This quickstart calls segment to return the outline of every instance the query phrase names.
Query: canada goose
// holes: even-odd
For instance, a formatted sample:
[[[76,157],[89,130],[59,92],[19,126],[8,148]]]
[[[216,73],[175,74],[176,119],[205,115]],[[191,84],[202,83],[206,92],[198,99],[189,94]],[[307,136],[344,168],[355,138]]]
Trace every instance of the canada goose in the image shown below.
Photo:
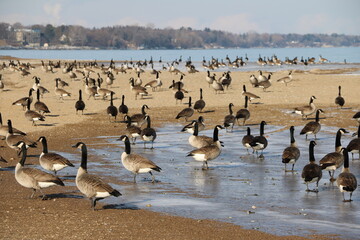
[[[172,85],[169,86],[169,88],[173,88],[173,90],[178,89],[179,89],[180,86],[180,89],[183,89],[184,85],[183,80],[183,75],[181,75],[180,78],[180,80],[176,82],[174,81],[176,80],[173,80]]]
[[[203,169],[208,169],[208,161],[216,159],[219,155],[220,155],[222,146],[221,143],[218,138],[218,133],[219,129],[223,129],[223,127],[219,125],[218,125],[214,127],[213,138],[213,144],[202,147],[198,149],[196,149],[190,152],[187,156],[191,156],[197,161],[202,161],[203,163]]]
[[[344,148],[343,150],[344,160],[344,164],[342,172],[339,175],[337,179],[337,184],[339,189],[342,193],[344,202],[350,202],[353,200],[351,199],[353,191],[355,191],[357,187],[357,180],[354,174],[351,173],[349,169],[349,163],[348,150]],[[350,192],[350,195],[349,200],[345,200],[345,192]]]
[[[345,103],[345,99],[341,96],[341,86],[339,86],[338,89],[338,97],[336,97],[335,102],[335,104],[341,108],[343,107]]]
[[[36,126],[35,121],[45,121],[45,117],[42,115],[34,111],[30,110],[30,102],[28,99],[27,110],[24,115],[27,120],[32,121],[32,125],[35,126]]]
[[[210,74],[210,71],[207,71],[207,75],[205,79],[206,79],[206,80],[209,85],[209,87],[212,85],[213,81],[217,81],[215,79],[215,72],[212,77]]]
[[[337,131],[336,135],[335,144],[335,151],[327,154],[319,161],[319,164],[322,169],[323,170],[327,170],[329,173],[330,177],[330,181],[335,181],[334,174],[336,169],[340,167],[343,163],[344,159],[343,150],[341,143],[341,135],[349,132],[342,128],[341,128]]]
[[[113,104],[113,93],[114,95],[113,91],[110,96],[111,96],[110,101],[110,106],[107,107],[107,114],[109,115],[109,119],[110,121],[110,117],[114,117],[115,119],[115,121],[118,113],[117,106],[116,108]]]
[[[250,75],[249,80],[251,84],[253,87],[257,87],[258,85],[258,79],[254,76],[256,75],[251,74],[253,75]]]
[[[287,172],[286,165],[287,163],[292,164],[292,168],[290,171],[294,171],[294,166],[297,160],[299,159],[300,155],[300,151],[297,146],[296,143],[294,136],[294,126],[291,126],[290,129],[290,146],[284,149],[282,156],[282,163],[284,163],[285,165],[285,172]]]
[[[30,198],[32,198],[38,189],[42,195],[42,199],[45,199],[45,196],[41,189],[56,185],[65,186],[61,179],[51,174],[42,171],[38,169],[28,167],[24,167],[27,154],[26,144],[21,141],[17,143],[17,147],[21,149],[22,156],[20,161],[17,164],[15,168],[15,178],[18,183],[24,187],[33,189],[33,193]]]
[[[256,78],[258,79],[258,83],[265,82],[263,81],[268,81],[268,80],[272,74],[273,73],[269,73],[268,77],[267,77],[263,75],[261,74],[263,74],[261,70],[259,70],[259,76]]]
[[[179,100],[182,104],[183,97],[184,99],[184,95],[183,90],[182,92],[179,84],[178,86],[178,91],[176,91],[174,96],[176,100],[176,105],[178,102]]]
[[[145,104],[144,104],[141,109],[141,113],[139,113],[135,114],[130,117],[131,119],[131,123],[132,125],[141,127],[146,121],[146,118],[145,118],[147,114],[145,111],[145,108],[148,109],[150,108]]]
[[[57,172],[58,171],[59,171],[66,167],[71,166],[69,167],[74,167],[74,165],[66,158],[56,153],[50,152],[49,154],[48,149],[46,137],[43,136],[39,137],[38,142],[42,142],[43,150],[39,158],[39,162],[42,168],[49,171],[53,171],[56,176]]]
[[[96,175],[89,174],[87,170],[87,148],[85,144],[81,142],[79,142],[72,147],[81,149],[82,155],[81,160],[81,164],[77,172],[76,179],[76,185],[80,192],[90,199],[92,209],[95,210],[96,202],[107,197],[112,196],[110,195],[117,197],[121,195],[121,193],[102,180]]]
[[[147,123],[147,127],[143,129],[142,130],[140,135],[144,141],[144,148],[146,148],[146,142],[151,142],[152,144],[151,150],[152,148],[153,150],[153,145],[155,138],[156,140],[157,135],[155,129],[151,127],[151,120],[149,115],[146,115],[145,120],[146,118]]]
[[[58,81],[58,86],[59,84],[60,88],[63,88],[70,85],[68,83],[64,81],[59,78],[56,78],[55,81]]]
[[[82,92],[83,91],[79,90],[79,100],[75,103],[76,115],[78,111],[82,111],[82,115],[83,113],[84,108],[85,110],[85,104],[83,100],[82,99]]]
[[[90,97],[93,97],[95,101],[95,97],[97,94],[97,88],[95,87],[90,87],[89,84],[89,77],[85,77],[85,93],[90,96],[88,98],[89,101]]]
[[[1,112],[0,114],[0,137],[4,137],[5,138],[7,134],[9,129],[7,125],[3,125]],[[25,135],[27,134],[15,128],[12,128],[13,134],[16,135]]]
[[[201,116],[199,116],[198,120],[194,120],[190,123],[183,127],[184,128],[180,131],[182,132],[187,132],[191,134],[193,134],[195,129],[196,128],[194,126],[196,121],[198,124],[198,130],[199,132],[204,130],[205,129],[204,118]]]
[[[142,99],[143,95],[147,95],[148,95],[147,89],[141,86],[136,86],[134,82],[134,78],[130,78],[129,83],[130,81],[131,90],[134,95],[135,93],[135,100],[137,100],[137,96],[140,95]]]
[[[289,72],[288,76],[283,77],[277,80],[277,82],[285,83],[285,86],[287,86],[287,84],[291,82],[293,78],[292,77],[292,71],[289,71]]]
[[[260,150],[262,151],[260,156],[264,155],[263,154],[263,150],[267,147],[268,143],[268,142],[265,136],[264,135],[264,126],[268,124],[264,121],[263,120],[260,124],[260,135],[254,137],[252,143],[251,141],[250,145],[256,153],[258,156],[258,151]]]
[[[250,92],[248,92],[246,91],[246,87],[247,86],[243,85],[243,89],[242,94],[243,96],[247,96],[249,101],[251,102],[251,100],[258,99],[260,99],[260,97]]]
[[[160,78],[159,77],[159,72],[156,72],[156,79],[151,81],[144,85],[145,89],[147,87],[151,87],[153,92],[157,90],[162,86],[162,82]]]
[[[11,120],[8,120],[8,132],[6,135],[6,142],[9,147],[18,151],[20,151],[20,147],[17,146],[17,143],[21,141],[25,142],[27,148],[28,147],[36,148],[37,145],[36,142],[31,140],[25,136],[16,134],[14,134]]]
[[[247,133],[242,139],[242,143],[245,148],[246,148],[248,155],[249,153],[249,149],[252,148],[251,145],[250,145],[253,140],[254,136],[252,134],[251,136],[251,131],[250,127],[247,127]]]
[[[142,82],[142,79],[140,77],[140,72],[137,73],[137,77],[138,78],[134,79],[134,86],[141,86]]]
[[[122,135],[118,140],[123,141],[125,144],[125,150],[122,154],[121,156],[121,160],[123,165],[127,170],[132,172],[134,175],[134,182],[136,182],[136,178],[137,174],[141,173],[145,173],[149,172],[152,178],[152,182],[154,183],[155,182],[155,178],[151,171],[153,170],[159,172],[163,170],[153,162],[150,160],[142,156],[137,154],[131,153],[131,148],[129,139],[126,135]]]
[[[222,86],[228,90],[229,86],[231,85],[232,79],[230,75],[230,74],[229,70],[228,72],[226,72],[220,83],[221,83]]]
[[[132,141],[132,144],[135,144],[136,138],[141,136],[141,128],[137,126],[132,125],[132,123],[131,118],[127,115],[126,114],[124,118],[127,124],[126,130],[127,132],[127,134]]]
[[[40,91],[38,88],[37,93],[37,102],[35,102],[34,106],[35,110],[36,110],[41,114],[42,111],[44,115],[46,113],[50,113],[50,112],[48,108],[45,103],[41,102],[40,99]]]
[[[360,125],[360,111],[355,114],[354,115],[352,118],[356,120],[356,122],[357,120]]]
[[[233,103],[230,103],[229,106],[229,114],[224,117],[224,127],[226,128],[226,132],[228,132],[228,128],[231,128],[231,132],[233,131],[233,127],[235,123],[236,118],[233,114],[233,112],[232,107],[234,106]]]
[[[185,108],[178,113],[176,117],[176,119],[178,119],[184,117],[186,122],[187,120],[188,122],[188,118],[189,118],[193,115],[194,111],[194,109],[190,106],[192,106],[191,99],[191,97],[189,97],[189,101],[188,106],[189,107]]]
[[[71,95],[72,94],[63,89],[58,87],[58,80],[59,80],[57,77],[56,81],[55,94],[60,97],[58,98],[64,100],[63,97],[68,96],[70,97]]]
[[[314,151],[314,147],[317,143],[315,141],[311,141],[309,145],[309,161],[310,163],[304,166],[301,176],[304,181],[305,182],[307,187],[306,191],[309,192],[318,192],[318,186],[319,182],[322,177],[322,170],[320,166],[315,163]],[[316,189],[312,190],[309,189],[308,184],[313,182],[316,182]]]
[[[310,99],[309,105],[304,106],[295,108],[294,111],[296,113],[302,115],[303,120],[304,118],[304,116],[306,120],[308,118],[306,117],[312,114],[316,111],[316,107],[314,103],[313,102],[316,97],[314,96],[313,95]]]
[[[105,81],[106,85],[111,87],[111,85],[113,85],[114,78],[112,74],[113,73],[108,72],[107,75],[107,77]]]
[[[269,73],[267,80],[261,81],[259,81],[257,87],[262,88],[265,93],[266,91],[266,89],[270,87],[271,87],[272,83],[271,85],[271,79],[272,81],[271,77],[272,73]]]
[[[199,129],[199,125],[197,121],[195,121],[194,124],[194,131],[192,135],[190,136],[188,140],[190,145],[193,147],[198,148],[198,149],[208,145],[210,145],[214,143],[214,141],[212,137],[204,136],[206,135],[198,136]]]
[[[224,88],[223,88],[222,84],[215,80],[214,80],[212,84],[211,85],[215,92],[216,95],[219,91],[220,91],[224,92]]]
[[[200,88],[200,99],[195,102],[194,106],[194,110],[197,110],[200,114],[204,108],[205,108],[206,104],[204,100],[203,101],[202,88]]]
[[[112,91],[104,88],[101,88],[101,83],[99,79],[97,79],[98,83],[97,88],[97,94],[101,97],[103,98],[101,99],[105,100],[106,97],[107,99],[107,96],[111,96],[111,95],[116,93]]]
[[[354,153],[358,153],[359,155],[359,160],[360,158],[360,126],[359,124],[357,135],[358,137],[354,139],[353,139],[348,143],[347,148],[348,152],[351,152],[352,154],[352,158],[354,161]]]
[[[248,120],[250,117],[250,111],[246,108],[248,108],[248,96],[245,96],[245,101],[244,108],[237,111],[236,115],[235,116],[236,119],[239,125],[239,119],[242,119],[243,120],[243,124],[242,124],[244,127],[246,120]]]
[[[127,105],[124,104],[124,101],[125,97],[126,96],[122,95],[122,102],[120,106],[119,107],[119,113],[126,115],[128,113],[128,109]]]
[[[24,97],[12,103],[12,105],[16,105],[24,107],[23,108],[23,110],[25,110],[27,106],[28,102],[29,99],[30,104],[33,100],[32,92],[35,90],[31,88],[29,91],[29,93],[28,97]]]
[[[321,109],[319,109],[316,111],[316,115],[315,122],[313,121],[307,123],[302,130],[301,129],[300,135],[306,135],[306,141],[309,134],[314,134],[316,141],[316,134],[321,130],[321,126],[320,122],[319,117],[320,112],[323,113],[325,112]]]

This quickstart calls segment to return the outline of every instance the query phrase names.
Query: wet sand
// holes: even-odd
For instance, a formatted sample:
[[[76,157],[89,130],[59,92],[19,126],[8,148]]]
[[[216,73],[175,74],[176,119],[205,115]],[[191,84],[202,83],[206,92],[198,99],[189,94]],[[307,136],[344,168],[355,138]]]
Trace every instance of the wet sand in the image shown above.
[[[285,236],[281,237],[253,230],[246,230],[231,224],[208,220],[199,220],[170,216],[141,209],[129,209],[99,204],[98,211],[91,211],[88,200],[84,199],[74,186],[48,188],[43,191],[50,196],[52,200],[42,201],[38,198],[28,199],[32,191],[21,187],[14,179],[13,168],[18,160],[15,151],[9,149],[5,142],[1,140],[1,156],[8,160],[8,164],[1,163],[0,175],[1,187],[1,205],[0,209],[3,221],[0,237],[9,239],[68,238],[76,239],[95,238],[137,239],[141,238],[156,239],[232,239],[236,238],[253,239],[302,239],[302,237]],[[261,96],[261,99],[250,104],[251,117],[248,124],[259,124],[262,119],[273,125],[294,126],[302,126],[307,122],[298,115],[289,113],[295,107],[307,104],[311,95],[316,95],[315,104],[326,111],[325,118],[320,121],[327,126],[345,127],[352,131],[356,131],[357,123],[351,118],[360,108],[357,95],[360,91],[359,76],[344,74],[342,70],[313,71],[298,71],[293,74],[294,80],[287,86],[274,81],[268,92],[250,86],[248,79],[251,74],[259,74],[254,72],[232,72],[233,82],[230,89],[223,94],[215,94],[207,85],[205,81],[206,71],[193,74],[186,74],[184,84],[194,102],[199,98],[199,88],[203,87],[206,104],[205,113],[201,113],[209,129],[216,124],[221,124],[228,111],[227,105],[232,101],[235,111],[243,107],[244,101],[241,95],[242,84],[246,84],[248,90]],[[40,136],[47,136],[50,151],[57,151],[74,153],[80,156],[79,152],[70,147],[80,139],[104,136],[122,135],[126,126],[122,123],[109,121],[106,111],[109,101],[87,99],[86,94],[82,94],[87,107],[83,115],[76,115],[74,105],[78,96],[78,90],[84,88],[82,81],[73,81],[58,68],[56,73],[44,73],[38,64],[36,69],[30,71],[31,75],[22,78],[19,72],[12,72],[6,69],[1,71],[6,90],[0,93],[0,107],[4,123],[8,119],[12,119],[14,127],[26,131],[31,138],[35,140]],[[164,71],[160,76],[164,84],[160,92],[148,92],[152,95],[136,101],[130,91],[128,79],[137,75],[133,72],[125,74],[114,75],[116,79],[112,90],[116,92],[115,106],[120,106],[122,93],[126,96],[125,103],[129,106],[131,114],[139,112],[142,104],[147,104],[150,108],[147,112],[152,118],[153,125],[158,128],[166,123],[184,123],[184,120],[175,120],[175,115],[187,105],[175,104],[174,94],[168,87],[173,79],[178,81],[179,77]],[[25,119],[23,110],[18,106],[11,106],[12,102],[26,95],[33,82],[33,75],[41,77],[41,84],[51,91],[42,98],[52,112],[46,116],[46,121],[35,127]],[[55,80],[57,76],[70,83],[70,88],[65,88],[73,94],[69,99],[60,100],[54,95]],[[337,109],[334,103],[338,85],[342,86],[346,102],[345,109]],[[38,164],[38,156],[41,152],[41,145],[36,149],[29,149],[27,164]],[[154,79],[154,75],[147,72],[141,75],[144,83]],[[127,180],[113,178],[105,180],[119,184],[129,184]],[[287,71],[280,71],[273,74],[274,80],[287,75]],[[315,235],[310,237],[321,239],[332,237]],[[90,156],[88,161],[101,161]],[[195,113],[192,119],[196,119],[200,114]],[[74,180],[66,179],[65,184]],[[187,97],[182,103],[187,102]],[[357,71],[358,69],[346,70]]]

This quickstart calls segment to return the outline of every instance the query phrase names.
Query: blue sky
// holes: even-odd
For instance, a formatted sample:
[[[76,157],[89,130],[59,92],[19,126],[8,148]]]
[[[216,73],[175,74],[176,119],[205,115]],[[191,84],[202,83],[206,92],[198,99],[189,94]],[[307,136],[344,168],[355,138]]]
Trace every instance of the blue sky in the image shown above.
[[[195,29],[203,29],[207,27],[218,30],[223,30],[235,33],[242,33],[252,31],[260,33],[324,33],[328,34],[332,33],[360,35],[360,0],[354,0],[258,0],[248,1],[238,0],[227,0],[223,1],[217,0],[178,0],[137,0],[133,1],[113,0],[102,1],[96,0],[0,0],[0,22],[14,23],[19,22],[26,26],[34,24],[73,25],[81,25],[87,27],[99,27],[119,25],[129,25],[152,26],[158,28],[168,28],[191,27]]]

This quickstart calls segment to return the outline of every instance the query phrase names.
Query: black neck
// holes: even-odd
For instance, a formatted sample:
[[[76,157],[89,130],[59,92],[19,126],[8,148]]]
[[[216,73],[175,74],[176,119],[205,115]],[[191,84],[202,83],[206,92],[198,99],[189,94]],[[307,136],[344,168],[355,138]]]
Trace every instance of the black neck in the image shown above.
[[[338,91],[338,96],[341,96],[341,86],[339,86]]]
[[[345,147],[343,151],[344,161],[344,168],[349,168],[349,160],[348,151]]]
[[[193,106],[192,105],[191,101],[191,97],[189,97],[189,107]]]
[[[290,135],[291,143],[295,143],[294,133],[294,129],[292,127],[290,130]]]
[[[82,153],[81,162],[81,166],[80,164],[81,168],[83,168],[85,170],[87,170],[87,148],[85,144],[83,144],[81,148]]]
[[[248,136],[251,135],[251,131],[250,127],[247,127],[247,134]]]
[[[218,130],[217,125],[214,129],[213,136],[213,141],[215,142],[219,140],[218,137]]]
[[[13,131],[12,124],[11,120],[8,120],[8,130],[9,134],[13,134]]]
[[[143,105],[142,110],[142,114],[145,115],[146,115],[145,108],[147,106]]]
[[[341,136],[342,134],[340,130],[338,130],[336,134],[335,146],[336,148],[341,147]]]
[[[202,93],[202,89],[200,89],[200,99],[203,99]]]
[[[264,124],[265,123],[261,122],[260,127],[260,136],[263,136],[264,134]]]
[[[113,93],[111,93],[110,106],[113,106]]]
[[[29,92],[29,98],[32,94],[32,89],[30,89]]]
[[[360,125],[359,124],[357,135],[359,139],[360,137]]]
[[[246,87],[247,86],[243,85],[243,91],[246,92]]]
[[[151,126],[151,121],[150,116],[147,116],[147,128],[150,128]]]
[[[318,122],[319,122],[319,117],[320,111],[317,111],[316,113],[316,117],[315,121]]]
[[[194,129],[194,133],[193,134],[194,136],[198,136],[198,124],[199,123],[195,122]]]
[[[124,100],[125,96],[123,94],[122,96],[122,105],[124,105]]]
[[[131,149],[130,142],[128,137],[126,137],[125,142],[125,150],[126,154],[130,154],[131,153]]]
[[[37,89],[37,100],[40,101],[40,91],[41,90]]]
[[[79,90],[79,101],[82,101],[82,92],[83,91]]]
[[[47,141],[46,138],[42,138],[43,152],[44,153],[48,153]]]
[[[0,125],[4,124],[3,123],[2,120],[2,116],[0,112]]]
[[[232,105],[230,103],[229,106],[229,112],[231,116],[233,113],[232,109]]]
[[[248,105],[248,96],[245,96],[245,107],[244,105],[245,109],[247,109]]]
[[[20,152],[21,150],[22,156],[22,157],[20,161],[19,162],[21,166],[24,166],[27,154],[27,151],[25,143],[23,143]]]
[[[309,148],[309,161],[311,162],[315,162],[314,151],[314,144],[310,143]]]

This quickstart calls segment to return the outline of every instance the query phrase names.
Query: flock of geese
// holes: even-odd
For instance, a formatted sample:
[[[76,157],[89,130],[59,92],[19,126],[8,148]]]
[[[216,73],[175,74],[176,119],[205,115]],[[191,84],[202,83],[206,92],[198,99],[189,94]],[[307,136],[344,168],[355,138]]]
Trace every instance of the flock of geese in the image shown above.
[[[75,104],[76,113],[85,111],[85,103],[82,96],[83,90],[88,96],[87,100],[94,99],[110,99],[110,104],[106,111],[109,118],[116,118],[119,113],[124,116],[125,129],[126,134],[121,136],[118,140],[124,142],[125,149],[121,156],[121,161],[124,168],[133,173],[135,183],[137,174],[144,173],[149,173],[155,183],[155,178],[152,171],[160,172],[162,168],[148,158],[132,152],[131,145],[136,144],[136,138],[142,138],[145,149],[147,143],[151,143],[151,149],[154,149],[154,142],[157,136],[155,129],[151,127],[151,116],[145,112],[149,108],[145,103],[141,109],[141,113],[128,116],[129,110],[125,103],[125,96],[122,94],[122,101],[119,107],[114,106],[113,99],[114,91],[101,87],[102,83],[111,86],[115,79],[114,74],[132,70],[136,72],[137,78],[131,77],[129,81],[130,90],[134,95],[135,99],[142,98],[149,94],[149,87],[153,93],[159,90],[163,85],[159,76],[161,72],[152,68],[151,72],[156,78],[144,84],[140,74],[144,72],[140,63],[129,66],[123,63],[120,68],[115,68],[115,64],[112,60],[109,66],[98,66],[97,62],[85,63],[81,69],[81,64],[75,61],[63,65],[62,72],[68,75],[70,79],[75,79],[78,75],[82,76],[84,89],[79,91],[79,97]],[[314,103],[316,96],[311,96],[308,104],[294,109],[294,113],[300,114],[304,120],[315,113],[315,121],[308,122],[301,131],[301,135],[314,135],[315,139],[309,142],[309,163],[303,169],[301,175],[307,186],[306,191],[318,192],[318,185],[322,175],[322,171],[329,171],[330,181],[336,181],[341,193],[349,192],[350,196],[348,200],[343,196],[345,201],[351,201],[352,194],[357,187],[356,177],[349,171],[349,153],[359,153],[360,147],[360,111],[353,116],[359,123],[358,135],[344,149],[341,145],[341,135],[347,133],[346,129],[340,128],[336,134],[335,151],[328,154],[320,160],[319,165],[315,163],[314,150],[316,143],[316,135],[321,129],[320,114],[325,112],[321,109],[317,109]],[[13,127],[10,119],[5,126],[0,113],[0,136],[4,137],[8,146],[16,151],[22,157],[15,167],[15,177],[17,182],[24,187],[33,190],[32,198],[38,189],[46,198],[41,189],[56,185],[64,186],[63,181],[57,176],[58,172],[67,167],[75,167],[68,159],[54,152],[49,152],[46,137],[42,135],[36,142],[29,139],[25,133]],[[229,103],[229,114],[224,117],[223,124],[214,126],[212,138],[198,133],[205,129],[203,115],[183,127],[182,132],[186,132],[191,134],[188,139],[189,144],[195,148],[186,155],[203,164],[203,170],[208,169],[208,162],[217,158],[222,152],[223,142],[219,140],[219,131],[223,129],[231,133],[236,124],[244,126],[250,117],[248,103],[261,97],[245,90],[247,86],[243,85],[244,108],[233,113],[233,103]],[[91,206],[94,210],[98,200],[111,196],[119,197],[121,193],[112,187],[98,176],[89,174],[87,168],[87,147],[85,143],[79,142],[72,147],[81,149],[81,163],[76,176],[76,186],[83,194],[91,200]],[[29,91],[27,96],[13,102],[13,105],[21,106],[25,112],[25,118],[33,123],[45,120],[45,114],[50,113],[49,108],[40,99],[51,91],[42,86],[40,77],[34,76],[34,85]],[[242,144],[250,155],[249,150],[261,157],[268,144],[265,132],[266,121],[261,121],[259,128],[261,132],[256,136],[251,135],[251,129],[247,126],[247,134],[242,137]],[[285,164],[285,171],[293,171],[296,162],[300,156],[300,151],[297,146],[294,135],[294,126],[290,126],[290,146],[284,149],[281,162]],[[232,83],[231,71],[224,72],[220,78],[216,78],[216,73],[211,74],[208,69],[205,81],[214,90],[215,94],[226,91]],[[184,118],[187,123],[196,111],[202,114],[206,105],[203,95],[203,89],[199,88],[200,98],[192,105],[192,98],[188,96],[188,106],[175,115],[175,119]],[[175,68],[173,62],[167,70],[181,77],[178,81],[173,81],[169,88],[173,90],[176,104],[181,103],[187,93],[183,79],[185,74]],[[37,147],[37,143],[41,143],[43,148],[42,152],[39,157],[40,166],[48,172],[26,166],[27,149]],[[249,79],[250,84],[254,87],[262,88],[264,92],[271,86],[271,73],[265,77],[260,69],[259,76],[251,75]],[[54,94],[61,100],[72,95],[63,88],[70,84],[56,77]],[[21,72],[35,68],[29,64],[16,63],[10,60],[9,66],[3,65],[2,69],[17,69]],[[44,72],[54,73],[54,69],[61,68],[61,64],[46,64],[42,62],[42,68]],[[345,101],[341,94],[341,85],[334,103],[340,107],[344,107]],[[292,70],[287,76],[276,81],[288,85],[292,79]],[[34,104],[34,110],[30,110],[34,91],[36,92],[37,100]],[[188,60],[186,64],[189,73],[196,68]],[[106,76],[105,81],[98,72],[96,78],[92,78],[96,69]],[[310,191],[308,183],[316,182],[316,188]],[[343,166],[342,172],[335,178],[335,170]],[[292,164],[292,170],[287,170],[286,164]],[[0,161],[7,161],[0,156]],[[0,76],[0,87],[5,85],[1,82]],[[145,123],[146,127],[142,128]]]

